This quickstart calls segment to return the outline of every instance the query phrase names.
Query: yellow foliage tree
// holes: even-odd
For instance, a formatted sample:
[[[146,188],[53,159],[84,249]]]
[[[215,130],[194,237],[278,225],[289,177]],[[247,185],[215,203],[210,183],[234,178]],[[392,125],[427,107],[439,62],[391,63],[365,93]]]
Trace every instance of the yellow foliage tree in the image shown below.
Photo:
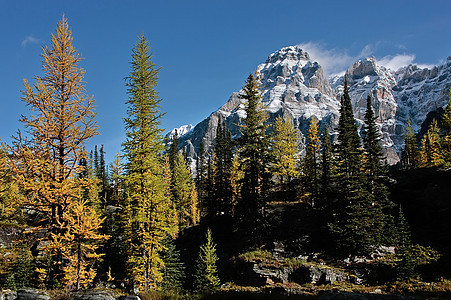
[[[297,145],[299,138],[299,136],[291,121],[285,121],[282,116],[278,116],[275,121],[274,130],[273,147],[273,151],[275,159],[274,165],[275,171],[274,173],[279,176],[281,184],[286,182],[293,178],[298,176],[299,172],[297,167],[298,159],[298,149]]]
[[[31,115],[21,117],[28,134],[25,138],[19,130],[10,150],[15,160],[14,169],[19,184],[26,196],[23,204],[35,210],[42,218],[38,229],[42,228],[46,233],[42,249],[52,258],[53,265],[47,270],[39,269],[42,277],[47,277],[50,282],[61,282],[65,276],[63,271],[65,267],[63,263],[63,257],[69,255],[64,251],[69,248],[68,241],[62,238],[65,234],[74,230],[69,221],[70,215],[74,205],[80,201],[83,196],[83,192],[77,179],[77,174],[81,173],[84,167],[80,165],[80,160],[87,157],[83,146],[90,138],[97,134],[97,126],[95,121],[94,100],[92,96],[87,96],[83,80],[85,71],[78,65],[82,58],[72,44],[73,38],[68,26],[67,20],[64,16],[57,26],[56,34],[52,34],[51,47],[43,47],[42,62],[42,70],[45,75],[36,77],[36,82],[32,85],[24,78],[24,88],[22,100],[31,108]],[[86,181],[87,186],[91,185]]]
[[[427,132],[422,139],[422,145],[420,151],[420,167],[430,167],[439,166],[444,163],[441,146],[441,141],[439,133],[439,129],[437,125],[437,121],[434,119],[429,128]]]

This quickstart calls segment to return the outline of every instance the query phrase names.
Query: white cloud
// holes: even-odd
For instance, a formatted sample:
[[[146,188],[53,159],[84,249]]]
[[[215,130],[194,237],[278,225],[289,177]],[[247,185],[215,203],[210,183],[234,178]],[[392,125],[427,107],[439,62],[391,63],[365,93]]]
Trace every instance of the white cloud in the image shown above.
[[[326,49],[324,44],[310,41],[311,42],[304,43],[297,46],[308,52],[311,58],[319,63],[322,67],[326,76],[342,74],[355,62],[359,59],[370,56],[373,52],[372,46],[367,45],[361,50],[359,54],[354,56],[349,54],[346,50],[336,49],[338,48],[330,49]]]
[[[378,60],[378,64],[379,64],[390,69],[395,71],[401,68],[402,67],[407,66],[411,64],[414,64],[421,68],[433,68],[434,66],[435,65],[427,64],[419,64],[415,62],[416,55],[412,54],[398,54],[396,55],[388,55]]]
[[[310,42],[299,44],[298,46],[308,53],[312,59],[318,62],[322,67],[326,76],[343,75],[346,70],[354,63],[360,59],[369,57],[374,54],[374,47],[370,45],[366,45],[357,55],[352,55],[346,50],[336,48],[330,49],[326,48],[325,44],[317,42],[311,41]],[[431,68],[435,65],[427,64],[420,64],[415,61],[415,54],[397,54],[395,55],[389,55],[385,56],[380,59],[377,59],[378,64],[391,69],[395,71],[402,67],[410,64],[414,64],[421,68]]]
[[[31,35],[27,36],[23,41],[22,39],[21,46],[24,47],[25,47],[30,44],[36,44],[40,42],[40,39],[37,38]]]

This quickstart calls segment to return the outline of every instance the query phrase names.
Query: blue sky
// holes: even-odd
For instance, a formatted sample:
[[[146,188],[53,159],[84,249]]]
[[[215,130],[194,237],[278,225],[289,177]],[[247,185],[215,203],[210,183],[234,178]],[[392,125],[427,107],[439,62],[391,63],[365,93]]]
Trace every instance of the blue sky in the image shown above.
[[[249,1],[242,0],[176,1],[141,0],[119,1],[110,0],[42,1],[0,0],[0,138],[8,144],[13,134],[24,126],[18,121],[21,114],[28,114],[28,109],[20,99],[23,78],[30,80],[41,73],[41,46],[50,45],[50,36],[64,12],[73,31],[74,45],[83,55],[82,67],[86,70],[87,93],[95,97],[100,135],[95,137],[88,146],[104,144],[108,162],[119,151],[124,138],[123,119],[126,115],[125,102],[127,98],[124,79],[130,72],[131,51],[142,31],[150,42],[156,64],[161,67],[158,89],[162,101],[162,111],[166,113],[161,126],[167,130],[189,123],[195,125],[227,101],[231,93],[240,89],[248,75],[273,52],[285,46],[300,44],[316,59],[320,62],[329,74],[342,71],[358,58],[373,56],[392,68],[412,62],[424,65],[436,65],[442,63],[451,53],[451,0],[433,0],[427,1],[407,0],[327,1],[323,0]]]

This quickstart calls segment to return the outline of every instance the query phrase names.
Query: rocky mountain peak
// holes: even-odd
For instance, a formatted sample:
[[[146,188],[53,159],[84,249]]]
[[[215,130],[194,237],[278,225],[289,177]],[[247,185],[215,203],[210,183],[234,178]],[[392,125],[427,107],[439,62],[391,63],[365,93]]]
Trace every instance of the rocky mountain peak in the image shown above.
[[[291,61],[310,60],[309,54],[301,49],[299,46],[289,46],[281,49],[271,54],[268,58],[265,63],[275,63],[286,60]]]
[[[429,69],[412,65],[393,71],[380,65],[374,57],[359,60],[348,69],[343,76],[336,76],[330,79],[326,78],[319,63],[311,59],[308,53],[297,46],[289,46],[276,51],[269,56],[265,63],[258,66],[256,71],[261,83],[262,100],[271,122],[279,115],[291,120],[300,133],[300,147],[303,148],[309,124],[311,118],[317,118],[322,129],[326,123],[332,133],[337,126],[340,106],[339,99],[342,93],[344,80],[348,81],[349,91],[359,128],[362,128],[366,105],[366,96],[371,95],[373,108],[378,119],[378,125],[381,131],[388,162],[393,164],[399,161],[399,154],[402,148],[407,120],[410,118],[415,129],[420,127],[428,112],[444,107],[448,99],[448,92],[451,85],[451,57],[448,57],[446,64]],[[194,158],[202,140],[206,143],[207,150],[214,144],[217,122],[224,122],[235,138],[240,136],[239,124],[245,116],[240,91],[232,94],[228,101],[216,111],[180,138],[180,145],[186,149],[190,156]]]

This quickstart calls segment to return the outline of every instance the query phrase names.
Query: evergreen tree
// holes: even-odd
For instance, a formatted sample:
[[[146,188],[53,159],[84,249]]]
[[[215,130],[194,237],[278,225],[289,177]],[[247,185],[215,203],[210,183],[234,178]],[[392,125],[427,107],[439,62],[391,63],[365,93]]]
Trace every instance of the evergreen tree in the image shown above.
[[[320,154],[321,144],[318,132],[318,124],[316,118],[311,118],[309,130],[307,138],[307,145],[305,157],[304,156],[303,172],[306,185],[306,191],[309,196],[312,207],[315,206],[315,203],[318,199],[319,194],[320,168]]]
[[[171,143],[169,149],[169,162],[171,170],[175,169],[174,168],[175,160],[179,151],[178,134],[177,129],[176,129],[171,139]]]
[[[418,157],[417,140],[416,136],[413,131],[410,118],[409,117],[408,121],[404,141],[405,139],[404,160],[404,165],[409,169],[418,167]]]
[[[270,173],[268,170],[268,165],[271,161],[270,156],[269,140],[266,134],[267,126],[265,123],[267,116],[261,106],[261,98],[257,76],[254,74],[250,74],[243,89],[244,93],[240,96],[245,100],[245,108],[246,116],[243,121],[239,152],[241,169],[243,170],[243,177],[241,187],[241,197],[236,205],[235,215],[242,224],[246,224],[243,228],[254,238],[258,238],[259,234],[255,230],[262,230],[265,203],[269,187]]]
[[[399,279],[407,279],[413,277],[415,274],[415,270],[417,266],[416,258],[414,257],[410,230],[400,205],[399,210],[397,231],[398,229],[397,250],[397,259],[398,259],[396,267],[397,273]]]
[[[199,199],[199,203],[200,203],[202,207],[205,201],[207,190],[206,192],[207,174],[207,166],[205,158],[205,144],[204,140],[202,140],[200,145],[198,155],[197,153],[196,170],[196,185],[198,197]]]
[[[220,284],[220,280],[217,273],[217,268],[216,264],[218,260],[216,252],[216,244],[214,243],[210,229],[208,229],[206,235],[207,242],[200,247],[199,257],[197,263],[195,278],[195,289],[200,292],[211,292],[218,288]]]
[[[123,144],[126,161],[126,174],[127,197],[124,209],[124,215],[127,249],[127,271],[130,282],[128,287],[143,290],[157,287],[162,280],[161,268],[165,265],[160,254],[163,247],[163,239],[167,236],[175,233],[175,219],[174,210],[169,195],[170,183],[167,177],[166,166],[163,155],[164,147],[162,134],[163,130],[159,127],[161,121],[160,104],[161,100],[155,89],[157,82],[159,70],[152,61],[152,56],[149,45],[142,34],[133,50],[131,66],[131,73],[127,80],[128,95],[129,95],[127,116],[124,120],[126,131],[126,140]]]
[[[365,121],[363,141],[366,156],[365,165],[366,172],[370,179],[369,180],[370,184],[372,184],[376,177],[380,176],[385,174],[384,167],[385,156],[382,151],[381,142],[381,136],[377,127],[376,122],[377,117],[375,115],[372,107],[370,94],[367,98],[367,107],[364,121]],[[374,190],[371,188],[371,192]]]
[[[274,174],[279,177],[280,187],[289,182],[294,178],[298,177],[299,173],[297,166],[299,158],[298,155],[298,146],[299,135],[291,121],[285,121],[282,116],[278,116],[275,121],[274,128],[274,133],[272,145],[274,160]]]
[[[19,131],[11,150],[15,158],[14,170],[19,184],[26,196],[23,205],[40,212],[42,218],[40,224],[46,233],[42,238],[44,256],[51,257],[51,265],[45,267],[41,261],[38,265],[41,275],[48,278],[50,283],[62,282],[68,275],[65,271],[68,263],[66,259],[69,254],[63,251],[75,245],[70,240],[64,240],[64,235],[74,229],[69,221],[70,213],[80,202],[83,197],[84,189],[96,183],[89,179],[80,181],[76,178],[83,170],[80,160],[87,157],[83,146],[90,138],[97,134],[97,126],[94,120],[94,98],[86,95],[83,79],[85,71],[78,64],[82,58],[72,44],[73,39],[65,16],[58,24],[55,35],[52,34],[51,47],[43,47],[42,62],[43,77],[36,76],[36,82],[33,86],[24,79],[25,90],[22,99],[34,112],[31,116],[22,116],[21,120],[25,125],[29,138],[25,139]],[[95,234],[96,228],[91,226],[89,234]]]
[[[214,206],[217,210],[210,213],[214,214],[219,214],[223,213],[227,215],[231,215],[232,207],[232,200],[230,176],[233,156],[232,149],[232,140],[230,132],[220,121],[218,124],[214,150],[214,164],[213,168],[214,170],[213,177],[214,186],[213,190],[214,192],[212,201],[218,202]]]
[[[164,266],[162,272],[163,273],[162,288],[164,290],[170,290],[178,292],[178,291],[182,290],[184,278],[185,268],[183,264],[180,259],[180,254],[176,247],[173,239],[168,235],[163,242],[164,247],[161,254],[164,262]]]
[[[385,234],[381,235],[382,241],[389,243],[393,241],[394,237],[394,229],[395,225],[391,214],[393,209],[394,205],[389,198],[388,181],[386,163],[386,159],[381,146],[381,136],[377,128],[376,121],[372,107],[371,98],[368,94],[367,101],[367,109],[365,115],[365,122],[363,143],[365,150],[365,161],[364,166],[366,178],[365,179],[366,190],[374,197],[374,201],[371,203],[373,207],[372,210],[375,214],[372,219],[380,219],[380,224],[383,224],[385,230]]]
[[[383,229],[385,220],[381,205],[378,205],[374,195],[364,187],[365,179],[362,161],[362,152],[355,119],[354,120],[352,106],[346,82],[345,81],[344,93],[341,99],[340,117],[338,130],[337,161],[338,200],[333,208],[333,218],[329,226],[332,235],[335,239],[337,248],[342,254],[349,255],[365,255],[370,253],[373,248],[381,244]]]
[[[322,144],[321,163],[321,197],[322,201],[320,204],[321,207],[330,209],[331,184],[333,175],[333,148],[328,129],[327,124],[324,129],[323,136]]]

